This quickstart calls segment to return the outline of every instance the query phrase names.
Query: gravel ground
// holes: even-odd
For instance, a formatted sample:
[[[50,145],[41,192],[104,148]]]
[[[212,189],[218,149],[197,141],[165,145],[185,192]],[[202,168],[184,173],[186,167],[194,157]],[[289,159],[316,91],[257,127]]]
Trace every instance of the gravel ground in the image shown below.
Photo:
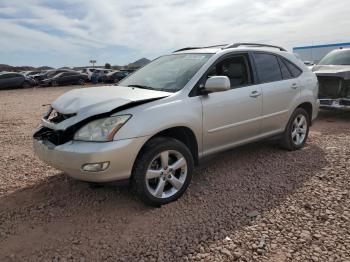
[[[350,113],[321,112],[319,120],[312,127],[308,143],[304,149],[296,152],[288,152],[281,150],[271,142],[255,143],[218,155],[196,170],[191,186],[180,200],[160,208],[148,208],[138,201],[126,187],[107,186],[96,188],[69,178],[60,172],[42,163],[33,155],[31,147],[31,135],[46,107],[41,105],[47,104],[72,87],[4,91],[0,93],[0,261],[200,261],[350,261]]]

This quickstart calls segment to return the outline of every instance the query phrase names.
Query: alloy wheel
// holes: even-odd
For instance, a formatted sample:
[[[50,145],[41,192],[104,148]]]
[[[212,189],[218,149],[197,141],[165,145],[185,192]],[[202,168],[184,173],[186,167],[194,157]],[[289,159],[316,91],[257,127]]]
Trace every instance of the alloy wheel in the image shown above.
[[[292,130],[291,134],[292,140],[295,145],[301,145],[304,141],[306,136],[308,125],[308,124],[307,120],[305,116],[301,114],[299,114],[294,120],[292,126]]]
[[[184,156],[180,152],[173,150],[168,150],[162,152],[155,157],[151,162],[146,172],[146,183],[149,193],[158,198],[168,198],[174,195],[181,189],[185,182],[187,175],[187,162]]]

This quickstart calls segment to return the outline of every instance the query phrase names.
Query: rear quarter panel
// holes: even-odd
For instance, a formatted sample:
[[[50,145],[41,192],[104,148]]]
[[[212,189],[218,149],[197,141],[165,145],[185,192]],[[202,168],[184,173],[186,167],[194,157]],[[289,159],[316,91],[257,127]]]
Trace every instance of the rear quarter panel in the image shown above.
[[[280,54],[298,66],[303,72],[298,78],[299,83],[300,87],[300,97],[291,104],[289,111],[289,118],[291,115],[298,106],[304,103],[311,103],[313,108],[312,117],[312,121],[316,118],[318,114],[318,104],[317,100],[318,96],[318,81],[316,75],[299,59],[294,55],[290,53],[281,52]]]

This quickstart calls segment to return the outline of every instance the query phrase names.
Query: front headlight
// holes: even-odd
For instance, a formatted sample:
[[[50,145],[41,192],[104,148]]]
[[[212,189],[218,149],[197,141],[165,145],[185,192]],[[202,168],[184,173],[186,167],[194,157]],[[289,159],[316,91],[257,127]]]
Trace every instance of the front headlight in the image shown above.
[[[92,121],[81,128],[76,132],[74,136],[74,140],[91,141],[99,141],[97,142],[106,141],[112,141],[114,136],[119,129],[131,118],[131,115],[122,115],[118,116],[113,116]]]

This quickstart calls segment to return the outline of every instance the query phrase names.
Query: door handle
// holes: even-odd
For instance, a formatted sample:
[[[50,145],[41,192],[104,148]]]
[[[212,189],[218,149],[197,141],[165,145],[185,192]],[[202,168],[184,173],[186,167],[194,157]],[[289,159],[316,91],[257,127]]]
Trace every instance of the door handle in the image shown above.
[[[252,91],[250,94],[250,97],[256,98],[260,96],[261,94],[261,93],[255,90],[256,91]]]
[[[299,88],[298,87],[297,83],[293,83],[291,87],[293,89]]]

